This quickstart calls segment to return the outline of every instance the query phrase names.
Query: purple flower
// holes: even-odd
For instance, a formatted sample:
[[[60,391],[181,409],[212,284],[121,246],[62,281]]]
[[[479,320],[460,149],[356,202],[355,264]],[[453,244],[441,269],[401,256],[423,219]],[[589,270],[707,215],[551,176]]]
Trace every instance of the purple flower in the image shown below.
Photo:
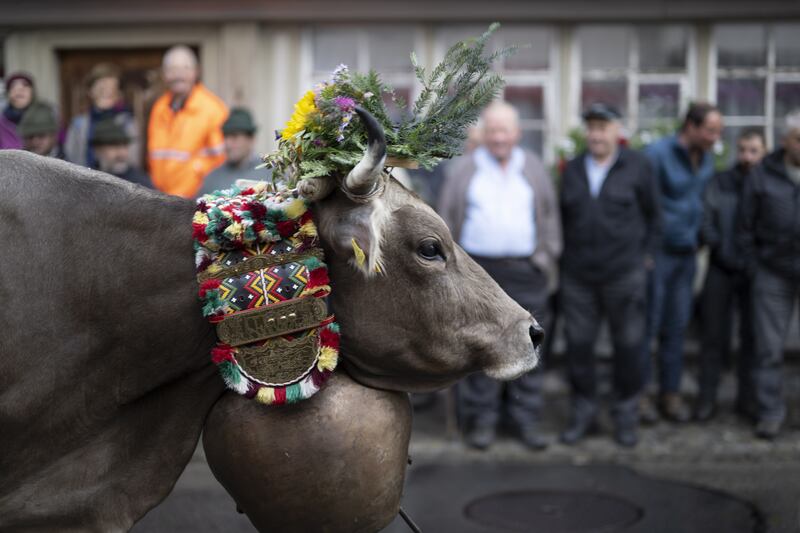
[[[324,140],[317,138],[313,140],[313,144],[317,147],[324,147],[325,145],[325,144]]]
[[[334,97],[334,102],[341,112],[348,113],[352,112],[356,104],[356,103],[352,98],[340,96]]]

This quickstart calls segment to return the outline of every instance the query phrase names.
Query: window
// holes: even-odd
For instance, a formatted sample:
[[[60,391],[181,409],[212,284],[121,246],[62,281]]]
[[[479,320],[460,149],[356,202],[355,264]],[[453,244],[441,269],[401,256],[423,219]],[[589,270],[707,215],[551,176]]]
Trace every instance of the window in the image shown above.
[[[521,145],[539,155],[547,162],[552,162],[552,137],[548,125],[552,126],[556,122],[553,117],[556,104],[554,84],[554,30],[545,27],[504,24],[493,36],[487,48],[492,51],[515,45],[520,47],[515,53],[496,62],[494,70],[503,76],[506,82],[503,94],[504,99],[516,107],[520,115],[520,124],[522,132]],[[465,26],[448,26],[440,28],[437,33],[437,61],[442,59],[447,49],[459,40],[480,35],[489,26],[488,21],[485,25]]]
[[[745,127],[755,127],[764,130],[768,145],[773,147],[780,142],[780,130],[783,119],[789,112],[800,107],[800,40],[796,39],[800,32],[800,24],[726,24],[715,27],[714,38],[716,65],[716,88],[717,102],[724,116],[725,126],[723,137],[730,158],[734,158],[732,146],[739,132]]]
[[[678,117],[682,103],[689,99],[690,77],[690,64],[688,60],[693,39],[693,32],[687,26],[669,25],[665,26],[643,25],[636,26],[582,26],[578,31],[579,68],[581,81],[577,109],[579,113],[592,103],[601,101],[615,106],[623,116],[623,121],[629,133],[647,129],[670,126]]]
[[[368,28],[338,27],[317,27],[310,32],[311,66],[311,78],[312,84],[328,79],[335,68],[344,62],[352,71],[366,72],[373,68],[379,73],[383,81],[394,88],[396,97],[402,98],[407,104],[413,103],[416,93],[416,84],[410,59],[410,55],[416,44],[416,30],[411,27],[372,27]],[[387,94],[383,96],[391,117],[399,120],[398,110]],[[417,56],[425,57],[417,50]]]

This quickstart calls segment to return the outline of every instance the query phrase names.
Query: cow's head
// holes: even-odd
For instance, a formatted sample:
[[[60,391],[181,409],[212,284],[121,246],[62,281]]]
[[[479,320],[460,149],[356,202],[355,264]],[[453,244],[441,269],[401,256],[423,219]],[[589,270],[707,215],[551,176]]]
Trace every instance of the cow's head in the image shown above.
[[[332,299],[337,318],[342,327],[343,363],[351,375],[362,384],[381,388],[414,391],[430,390],[446,386],[469,373],[483,371],[496,379],[511,379],[535,367],[543,331],[531,314],[519,306],[456,244],[443,220],[419,198],[383,172],[386,149],[384,134],[376,120],[365,111],[357,110],[369,135],[369,146],[363,159],[338,185],[332,179],[306,180],[299,184],[300,192],[315,201],[315,212],[333,283]]]

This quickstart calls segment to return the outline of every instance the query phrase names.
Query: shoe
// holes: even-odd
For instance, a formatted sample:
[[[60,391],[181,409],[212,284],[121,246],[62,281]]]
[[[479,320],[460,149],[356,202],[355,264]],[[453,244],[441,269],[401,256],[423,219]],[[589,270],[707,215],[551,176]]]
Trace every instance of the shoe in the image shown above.
[[[677,423],[683,423],[688,422],[691,418],[691,413],[688,407],[678,393],[666,393],[661,397],[660,406],[661,414],[669,421]]]
[[[617,444],[623,447],[630,448],[635,447],[638,443],[638,432],[635,424],[617,424],[614,433],[614,439]]]
[[[466,444],[472,448],[479,450],[485,450],[493,443],[496,437],[496,431],[495,427],[487,425],[476,425],[466,434],[465,438]]]
[[[560,438],[561,443],[568,445],[573,445],[584,438],[588,434],[596,429],[595,417],[593,416],[582,415],[578,416],[574,414],[570,425],[566,430],[561,433]]]
[[[701,422],[707,422],[711,420],[716,416],[717,410],[716,402],[701,397],[697,402],[694,409],[694,420]]]
[[[549,441],[541,433],[536,425],[528,425],[519,428],[519,435],[522,442],[529,449],[536,451],[540,451],[546,449],[549,445]]]
[[[779,434],[781,427],[781,421],[770,419],[763,419],[758,422],[755,430],[755,434],[758,438],[766,440],[774,440]]]
[[[645,425],[654,425],[659,421],[660,417],[654,404],[648,395],[642,395],[639,405],[639,418],[641,423]]]
[[[757,409],[752,405],[754,404],[748,402],[737,400],[735,407],[735,412],[737,416],[744,421],[753,424],[757,423]]]

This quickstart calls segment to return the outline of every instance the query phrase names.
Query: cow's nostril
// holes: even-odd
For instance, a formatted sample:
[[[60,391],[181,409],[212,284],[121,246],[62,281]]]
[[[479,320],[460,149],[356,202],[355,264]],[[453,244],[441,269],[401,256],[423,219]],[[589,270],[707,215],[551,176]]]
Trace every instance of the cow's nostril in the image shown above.
[[[545,334],[544,330],[538,323],[534,323],[529,329],[530,337],[534,345],[537,349],[540,346],[544,339]]]

